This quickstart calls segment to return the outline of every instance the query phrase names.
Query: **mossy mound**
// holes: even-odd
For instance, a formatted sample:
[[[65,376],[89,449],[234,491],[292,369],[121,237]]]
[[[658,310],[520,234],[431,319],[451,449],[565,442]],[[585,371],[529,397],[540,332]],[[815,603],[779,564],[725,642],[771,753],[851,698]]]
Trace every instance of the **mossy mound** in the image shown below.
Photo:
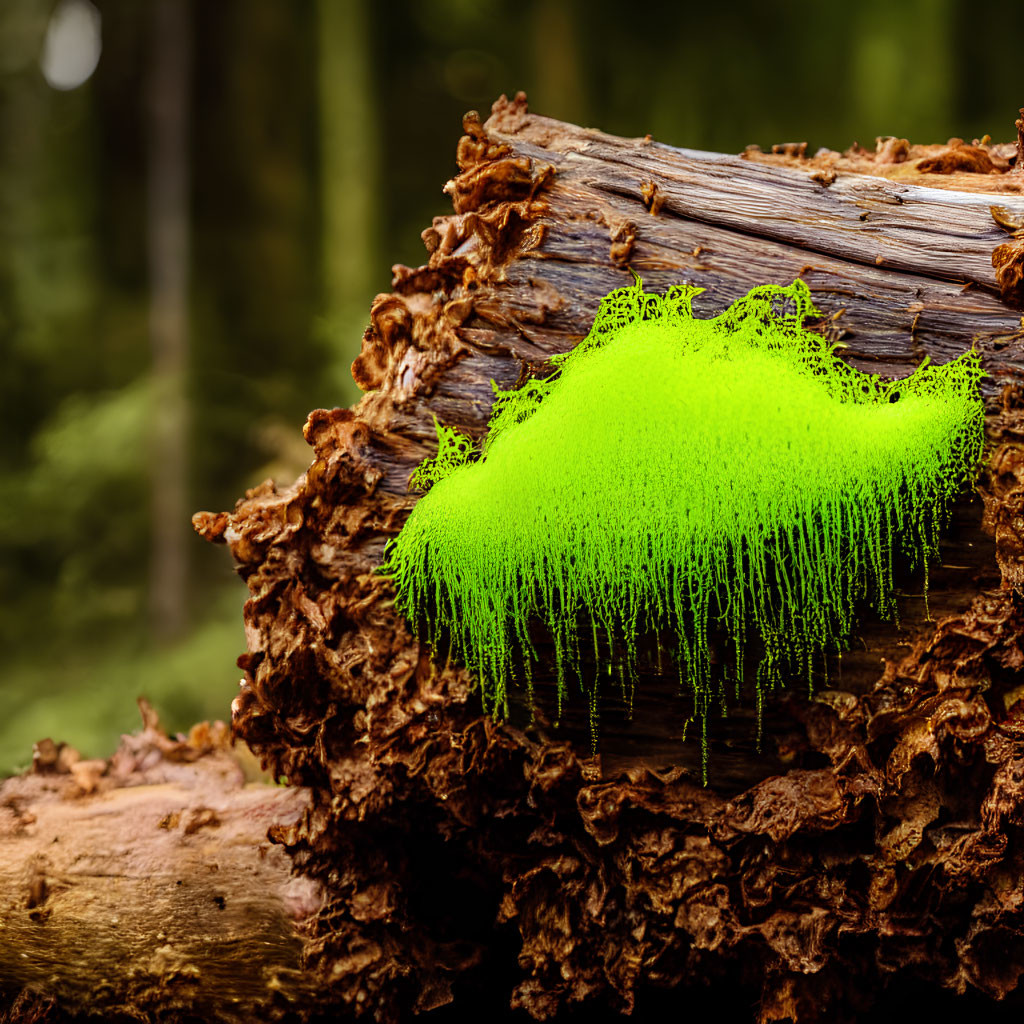
[[[476,675],[487,711],[506,714],[508,688],[517,678],[528,686],[535,655],[530,623],[539,619],[554,637],[559,706],[574,678],[591,694],[598,683],[581,671],[581,644],[593,645],[600,665],[616,669],[627,686],[636,678],[637,640],[645,632],[672,632],[681,679],[692,688],[703,724],[720,682],[712,679],[709,631],[728,636],[737,675],[753,640],[760,652],[757,693],[796,672],[808,679],[814,659],[847,643],[858,604],[867,600],[882,617],[894,616],[893,559],[899,549],[920,570],[937,554],[939,530],[953,496],[973,481],[983,444],[983,407],[978,394],[979,358],[972,352],[942,366],[923,366],[905,380],[887,381],[846,366],[823,337],[803,329],[805,317],[816,314],[805,284],[758,287],[717,317],[698,320],[690,309],[696,287],[676,287],[663,296],[646,294],[639,281],[604,298],[590,333],[572,352],[555,359],[551,376],[496,395],[488,433],[479,451],[468,438],[438,424],[438,456],[419,467],[412,484],[428,489],[386,554],[382,571],[393,578],[400,607],[430,642],[448,644]],[[598,650],[598,633],[618,642]]]

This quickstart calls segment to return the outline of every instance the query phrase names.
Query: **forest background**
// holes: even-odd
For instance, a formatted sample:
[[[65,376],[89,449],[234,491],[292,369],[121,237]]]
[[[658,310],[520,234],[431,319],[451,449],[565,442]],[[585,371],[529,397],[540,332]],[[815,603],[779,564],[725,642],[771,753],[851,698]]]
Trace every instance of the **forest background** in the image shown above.
[[[173,731],[206,717],[226,718],[237,683],[245,590],[226,554],[191,535],[191,511],[229,509],[245,489],[268,477],[288,485],[309,463],[300,428],[310,408],[350,404],[359,397],[349,375],[374,294],[388,289],[391,263],[423,263],[422,229],[451,207],[440,190],[452,173],[462,113],[524,88],[536,111],[627,136],[650,134],[671,145],[728,152],[790,140],[839,149],[886,133],[923,142],[984,136],[1009,142],[1024,95],[1024,6],[999,0],[864,0],[858,3],[625,4],[613,0],[5,0],[0,5],[0,670],[0,774],[20,769],[42,736],[69,741],[87,755],[105,755],[139,721],[133,698],[146,695]]]

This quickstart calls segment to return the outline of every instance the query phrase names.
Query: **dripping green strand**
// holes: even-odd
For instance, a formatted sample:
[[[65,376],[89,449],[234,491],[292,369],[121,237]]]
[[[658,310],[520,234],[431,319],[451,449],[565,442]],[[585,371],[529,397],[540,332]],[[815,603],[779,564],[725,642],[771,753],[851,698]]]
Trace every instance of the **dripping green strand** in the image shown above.
[[[828,340],[802,327],[815,310],[805,283],[757,287],[719,316],[704,320],[691,314],[697,287],[672,287],[663,296],[646,293],[640,280],[605,297],[587,337],[569,353],[551,359],[551,374],[508,391],[498,388],[483,444],[438,423],[438,452],[416,469],[410,484],[426,491],[386,553],[381,571],[393,579],[399,607],[432,644],[446,643],[474,674],[487,712],[507,716],[509,686],[521,681],[531,692],[535,651],[529,623],[538,618],[553,637],[559,711],[574,679],[587,693],[596,737],[598,681],[584,678],[580,646],[593,645],[595,658],[612,668],[597,636],[616,637],[623,687],[629,692],[637,679],[638,637],[655,630],[672,633],[680,677],[693,692],[707,778],[707,722],[716,694],[708,636],[712,628],[730,638],[738,691],[745,653],[753,640],[762,652],[755,679],[759,724],[764,691],[795,674],[809,679],[813,660],[848,644],[857,606],[867,602],[882,618],[894,618],[893,559],[899,551],[920,572],[937,553],[939,534],[954,495],[973,483],[983,444],[983,407],[976,387],[983,371],[974,351],[941,366],[922,365],[907,379],[890,381],[858,371],[839,360]]]

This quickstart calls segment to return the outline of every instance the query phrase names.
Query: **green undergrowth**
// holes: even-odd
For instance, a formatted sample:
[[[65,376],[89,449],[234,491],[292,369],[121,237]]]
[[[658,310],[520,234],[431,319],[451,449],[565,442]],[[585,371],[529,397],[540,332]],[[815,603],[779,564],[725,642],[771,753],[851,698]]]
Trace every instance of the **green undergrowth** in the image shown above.
[[[109,757],[117,747],[122,734],[138,731],[142,724],[135,698],[144,696],[158,712],[162,726],[173,735],[204,719],[229,719],[231,698],[237,693],[239,673],[234,663],[245,642],[240,613],[245,591],[233,583],[202,606],[202,624],[173,646],[158,646],[128,634],[119,640],[72,648],[54,645],[54,649],[37,651],[31,659],[7,663],[4,678],[4,714],[0,721],[0,777],[26,769],[31,762],[33,742],[47,737],[73,745],[84,757]]]
[[[899,552],[925,579],[951,499],[974,480],[984,441],[979,357],[972,351],[942,366],[924,365],[905,380],[888,381],[845,365],[825,338],[802,327],[815,310],[805,283],[757,287],[716,318],[698,319],[690,309],[697,287],[673,287],[663,296],[645,293],[640,280],[605,297],[588,336],[569,353],[555,358],[549,375],[496,395],[488,431],[481,445],[438,423],[438,454],[418,467],[411,484],[427,491],[388,550],[381,571],[393,579],[399,606],[423,638],[465,662],[478,682],[486,711],[506,716],[510,685],[533,686],[538,620],[552,638],[559,711],[571,689],[597,693],[593,663],[618,675],[627,694],[637,679],[640,637],[658,631],[672,635],[680,680],[692,690],[702,734],[706,777],[708,715],[723,683],[714,677],[710,634],[726,637],[737,693],[749,651],[759,651],[755,679],[758,707],[767,689],[796,676],[809,681],[813,665],[849,642],[857,608],[867,602],[881,618],[894,618],[893,567]]]

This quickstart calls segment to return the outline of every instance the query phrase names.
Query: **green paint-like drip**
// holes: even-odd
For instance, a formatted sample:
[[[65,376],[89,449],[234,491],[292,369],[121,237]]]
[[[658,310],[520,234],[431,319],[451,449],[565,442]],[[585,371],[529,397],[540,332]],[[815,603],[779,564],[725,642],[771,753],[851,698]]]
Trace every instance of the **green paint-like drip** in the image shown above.
[[[388,550],[382,571],[393,578],[400,608],[435,645],[444,639],[477,677],[487,711],[506,715],[508,687],[521,673],[529,687],[534,652],[530,621],[540,619],[553,636],[560,709],[572,675],[589,691],[594,722],[598,681],[582,679],[580,646],[593,644],[599,664],[613,670],[597,636],[619,638],[619,669],[627,689],[636,678],[638,637],[648,631],[671,630],[681,674],[693,689],[706,752],[707,716],[722,682],[713,687],[709,630],[729,636],[739,676],[746,642],[757,638],[763,651],[757,675],[758,710],[766,687],[797,671],[809,679],[812,661],[849,640],[856,603],[867,599],[882,617],[894,617],[893,548],[898,545],[914,566],[928,568],[951,497],[973,480],[983,445],[983,408],[976,385],[983,372],[973,351],[943,366],[923,366],[907,379],[889,382],[846,366],[823,337],[803,330],[804,317],[817,314],[804,283],[758,287],[715,319],[695,319],[690,308],[696,287],[675,287],[662,297],[644,293],[640,280],[605,297],[589,334],[571,353],[555,358],[551,376],[496,395],[488,433],[480,451],[464,436],[438,424],[438,456],[420,466],[411,483],[429,488]]]

